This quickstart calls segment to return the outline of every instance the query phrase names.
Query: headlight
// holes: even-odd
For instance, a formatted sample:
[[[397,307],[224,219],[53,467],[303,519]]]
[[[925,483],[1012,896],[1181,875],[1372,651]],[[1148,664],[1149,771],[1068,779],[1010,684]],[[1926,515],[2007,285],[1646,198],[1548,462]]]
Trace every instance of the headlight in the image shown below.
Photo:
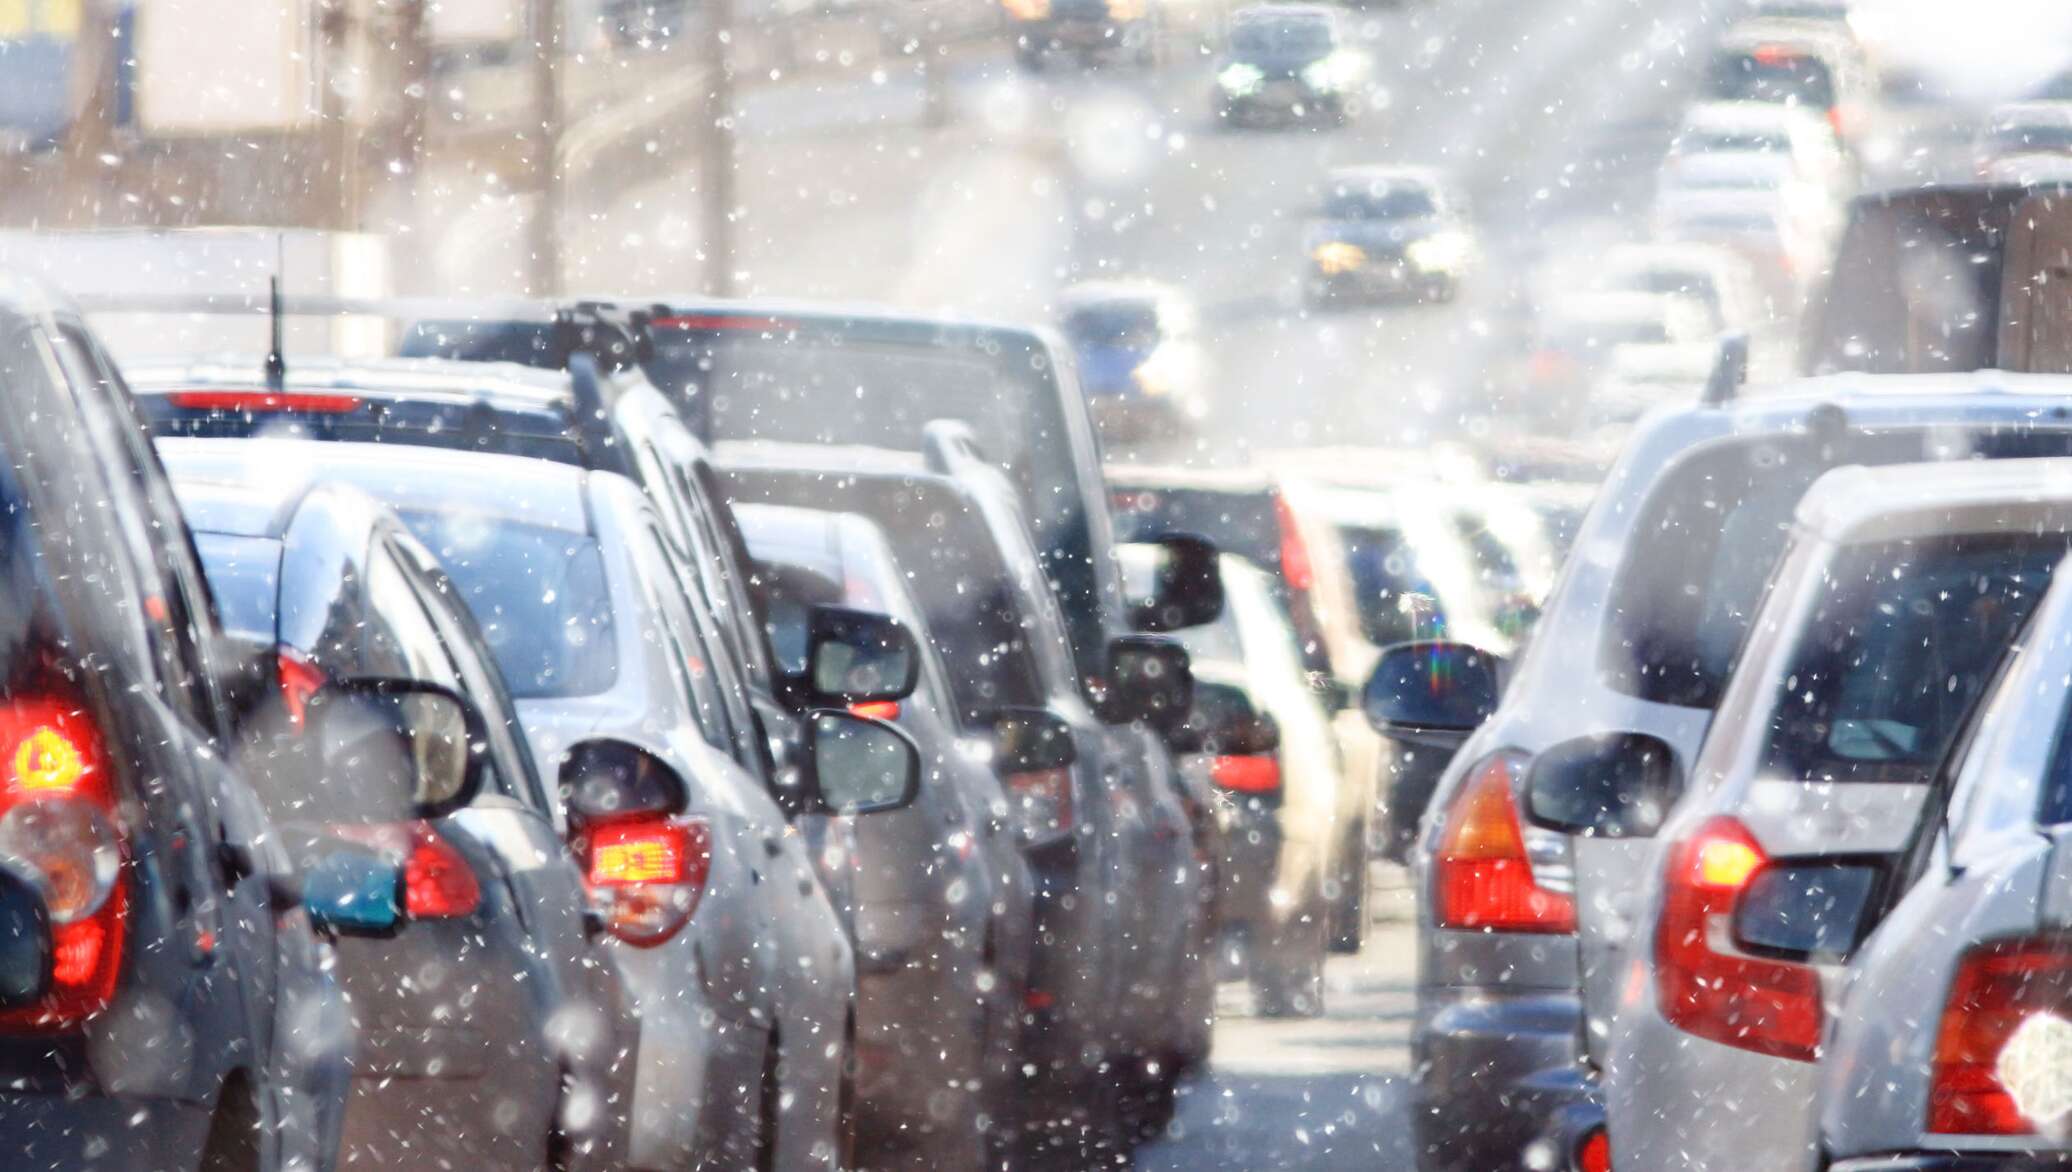
[[[1338,275],[1356,271],[1365,264],[1367,257],[1363,249],[1352,243],[1341,241],[1327,241],[1314,247],[1311,252],[1312,259],[1318,270],[1325,275]]]
[[[1263,73],[1258,67],[1242,62],[1233,62],[1224,68],[1217,76],[1218,83],[1224,91],[1233,95],[1245,95],[1256,91],[1263,80]]]
[[[1132,370],[1131,381],[1140,393],[1149,398],[1162,398],[1170,395],[1173,389],[1172,383],[1162,364],[1154,358]]]
[[[1106,7],[1109,17],[1114,21],[1126,22],[1138,20],[1145,15],[1145,0],[1106,0]]]
[[[1455,232],[1443,232],[1433,236],[1413,242],[1406,248],[1406,255],[1413,265],[1424,271],[1452,271],[1462,266],[1469,258],[1473,246],[1465,234]]]
[[[1019,21],[1032,21],[1046,19],[1050,13],[1050,0],[1002,0],[1010,17]]]
[[[1302,69],[1301,77],[1308,86],[1317,91],[1328,92],[1336,89],[1339,83],[1340,72],[1334,60],[1327,58],[1312,63]]]

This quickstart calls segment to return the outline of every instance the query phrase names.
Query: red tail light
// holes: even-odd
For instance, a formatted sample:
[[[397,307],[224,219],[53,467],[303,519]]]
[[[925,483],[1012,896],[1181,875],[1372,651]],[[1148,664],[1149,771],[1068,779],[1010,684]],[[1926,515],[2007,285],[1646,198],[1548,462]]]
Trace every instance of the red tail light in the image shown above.
[[[404,907],[407,917],[414,920],[457,918],[473,914],[480,905],[481,892],[476,876],[464,856],[429,824],[419,822],[415,827],[410,851],[404,869]]]
[[[290,729],[299,732],[304,726],[308,702],[327,682],[325,674],[298,651],[285,645],[278,647],[276,659],[278,682]]]
[[[171,392],[166,398],[175,407],[188,410],[206,410],[248,413],[297,412],[313,414],[342,414],[357,410],[363,402],[359,397],[347,394],[310,392],[275,392],[259,390],[191,390]]]
[[[2038,1130],[2021,1100],[2025,1087],[2062,1080],[2059,1037],[2072,1013],[2072,939],[1998,941],[1967,952],[1952,983],[1939,1030],[1932,1066],[1926,1129],[1933,1134],[2024,1135]],[[2052,1103],[2044,1113],[2055,1114],[2061,1105]]]
[[[1611,1150],[1607,1132],[1601,1127],[1590,1132],[1577,1150],[1576,1163],[1579,1172],[1612,1172]]]
[[[575,848],[586,870],[586,885],[593,903],[603,912],[608,929],[618,938],[637,947],[653,947],[669,939],[687,923],[701,899],[710,874],[712,839],[710,822],[697,817],[673,818],[643,816],[593,826],[578,837]]]
[[[1808,966],[1754,957],[1732,950],[1730,923],[1739,896],[1770,861],[1740,822],[1722,816],[1711,820],[1670,850],[1663,903],[1655,939],[1657,995],[1664,1018],[1682,1030],[1722,1044],[1778,1057],[1812,1062],[1818,1052],[1823,1016],[1817,972]]]
[[[1003,778],[1020,825],[1029,839],[1040,841],[1050,839],[1070,831],[1076,824],[1070,769],[1060,768],[1005,774]]]
[[[1210,760],[1210,775],[1213,783],[1224,790],[1245,794],[1278,794],[1283,786],[1279,763],[1275,755],[1216,756]]]
[[[770,316],[706,313],[654,317],[648,325],[656,329],[679,329],[691,331],[718,331],[722,330],[755,331],[789,330],[792,323]]]
[[[6,784],[0,792],[0,855],[19,862],[41,879],[53,932],[53,968],[50,992],[36,1004],[0,1012],[0,1029],[43,1031],[73,1027],[104,1009],[113,996],[125,942],[128,890],[123,872],[125,848],[98,731],[85,711],[47,701],[26,701],[0,707],[0,769]]]
[[[900,714],[900,704],[896,701],[877,701],[853,704],[849,706],[849,711],[855,716],[889,721],[897,719]]]
[[[1572,895],[1540,886],[1527,850],[1513,795],[1513,776],[1523,763],[1517,755],[1500,753],[1476,765],[1447,819],[1436,856],[1435,869],[1438,924],[1450,928],[1480,928],[1529,933],[1573,933],[1576,927]]]
[[[1281,576],[1289,590],[1297,592],[1308,592],[1314,584],[1314,570],[1310,555],[1294,514],[1285,497],[1275,493],[1275,509],[1280,541]]]

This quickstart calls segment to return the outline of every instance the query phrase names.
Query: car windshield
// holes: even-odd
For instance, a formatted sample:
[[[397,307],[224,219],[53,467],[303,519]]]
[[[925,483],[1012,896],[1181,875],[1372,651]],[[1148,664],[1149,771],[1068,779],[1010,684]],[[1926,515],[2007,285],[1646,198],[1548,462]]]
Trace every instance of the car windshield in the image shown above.
[[[590,536],[464,511],[409,510],[402,515],[411,529],[436,555],[473,609],[486,644],[516,699],[588,696],[609,690],[618,677],[618,657],[613,612],[600,548]]]
[[[1334,47],[1334,38],[1330,25],[1320,18],[1284,18],[1247,20],[1236,25],[1231,36],[1231,45],[1234,56],[1241,60],[1267,62],[1314,59],[1330,53]]]
[[[1159,318],[1154,306],[1136,302],[1110,302],[1086,306],[1069,312],[1064,319],[1064,331],[1075,344],[1087,347],[1108,347],[1128,349],[1149,349],[1160,341]]]
[[[1419,186],[1396,184],[1377,184],[1367,185],[1347,184],[1334,187],[1327,195],[1321,213],[1326,219],[1349,220],[1370,220],[1415,219],[1436,215],[1437,209],[1429,191]]]
[[[1830,781],[1923,783],[1942,758],[1968,711],[1988,683],[2005,649],[2042,596],[2069,546],[2065,535],[1974,536],[1867,543],[1846,547],[1824,575],[1824,592],[1798,637],[1779,682],[1763,752],[1764,768],[1789,777]]]

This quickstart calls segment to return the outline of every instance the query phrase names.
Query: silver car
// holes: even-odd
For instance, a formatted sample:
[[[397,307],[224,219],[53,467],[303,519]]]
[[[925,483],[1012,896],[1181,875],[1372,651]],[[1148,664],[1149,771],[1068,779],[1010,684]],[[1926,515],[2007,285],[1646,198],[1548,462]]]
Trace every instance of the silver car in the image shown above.
[[[892,1141],[947,1172],[985,1167],[989,1141],[1010,1124],[1018,1096],[1022,1015],[1033,945],[1034,913],[1031,873],[1012,836],[1008,793],[987,757],[959,729],[944,657],[923,638],[921,679],[910,697],[875,710],[913,735],[926,756],[928,775],[912,808],[847,824],[821,870],[844,913],[857,954],[857,1090],[864,1143]],[[922,634],[929,630],[881,529],[860,516],[770,505],[749,505],[736,509],[762,588],[778,668],[793,675],[805,670],[811,607],[844,606],[885,613]]]
[[[1880,870],[1911,841],[1929,782],[1971,708],[2072,545],[2072,460],[2024,460],[1950,466],[1836,470],[1821,478],[1800,504],[1791,537],[1702,747],[1687,763],[1656,737],[1611,734],[1543,754],[1526,780],[1534,820],[1608,838],[1650,829],[1670,803],[1675,813],[1661,826],[1613,1017],[1604,1079],[1609,1145],[1620,1166],[1718,1172],[1731,1168],[1815,1169],[1808,1132],[1825,1020]]]
[[[1369,713],[1387,727],[1426,736],[1476,729],[1441,777],[1414,851],[1420,927],[1413,1125],[1423,1169],[1481,1169],[1511,1164],[1552,1120],[1595,1109],[1595,1083],[1648,873],[1649,838],[1574,835],[1525,819],[1523,780],[1537,758],[1580,737],[1623,731],[1657,737],[1684,763],[1694,758],[1799,499],[1821,473],[1836,465],[2072,454],[2072,423],[2051,415],[2063,402],[2063,380],[2001,373],[1906,377],[1851,375],[1802,382],[1763,397],[1660,414],[1635,435],[1602,490],[1498,710],[1476,728],[1498,691],[1486,659],[1445,644],[1460,672],[1435,681],[1417,671],[1417,646],[1386,654],[1367,695]]]
[[[1907,891],[1862,948],[1823,1051],[1817,1119],[1820,1155],[1832,1172],[2028,1172],[2072,1166],[2072,1144],[2066,1139],[2062,1039],[2072,1007],[2072,953],[2066,945],[2072,880],[2065,827],[2072,822],[2072,739],[2066,735],[2072,688],[2072,586],[2061,575],[2039,608],[2011,660],[1951,759],[1933,782],[1921,828],[1892,878]]]

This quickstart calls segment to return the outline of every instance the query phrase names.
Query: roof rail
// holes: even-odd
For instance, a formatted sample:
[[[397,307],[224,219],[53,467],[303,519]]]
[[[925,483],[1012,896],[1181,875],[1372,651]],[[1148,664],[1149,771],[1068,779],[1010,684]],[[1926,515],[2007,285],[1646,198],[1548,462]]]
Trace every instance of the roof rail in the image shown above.
[[[1712,407],[1722,407],[1734,401],[1748,377],[1749,357],[1749,340],[1746,332],[1731,332],[1722,335],[1718,342],[1714,365],[1701,395],[1701,404]]]
[[[573,402],[574,426],[581,441],[591,454],[593,467],[625,472],[626,454],[619,449],[610,420],[613,392],[596,356],[586,348],[569,352],[567,365]]]
[[[923,429],[923,451],[927,468],[934,474],[955,476],[960,463],[973,462],[991,466],[972,428],[962,420],[938,419],[926,424]]]

